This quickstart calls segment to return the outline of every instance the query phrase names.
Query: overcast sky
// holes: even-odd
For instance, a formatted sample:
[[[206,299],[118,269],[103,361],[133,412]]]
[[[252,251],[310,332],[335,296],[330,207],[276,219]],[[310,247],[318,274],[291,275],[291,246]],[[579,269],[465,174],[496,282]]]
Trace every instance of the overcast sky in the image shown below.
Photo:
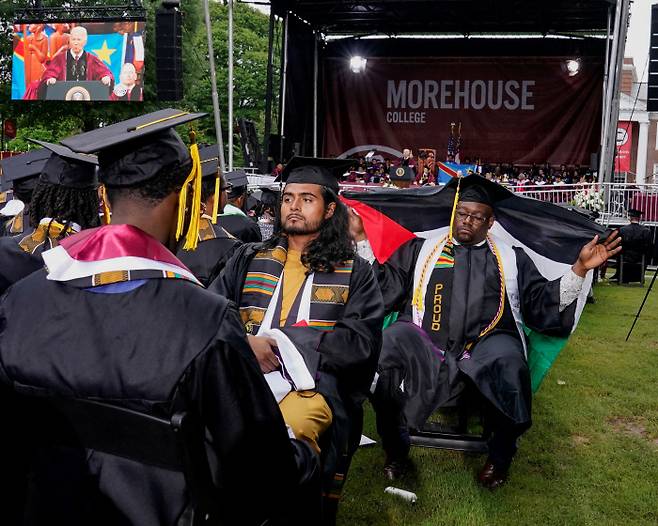
[[[625,56],[633,58],[637,70],[638,78],[643,77],[642,80],[646,81],[648,67],[646,67],[649,48],[651,12],[651,5],[657,3],[655,0],[635,0],[631,6],[631,19],[626,43]]]

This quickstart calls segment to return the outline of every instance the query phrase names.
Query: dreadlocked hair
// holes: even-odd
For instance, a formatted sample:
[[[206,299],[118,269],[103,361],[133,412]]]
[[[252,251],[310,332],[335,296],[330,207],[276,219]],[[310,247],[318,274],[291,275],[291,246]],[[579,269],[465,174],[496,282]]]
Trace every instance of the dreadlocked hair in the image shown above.
[[[191,170],[191,161],[181,164],[174,164],[164,168],[155,176],[145,181],[129,186],[123,186],[119,187],[106,185],[107,195],[110,205],[114,205],[116,200],[129,199],[138,201],[149,207],[154,207],[171,194],[180,191]]]
[[[349,231],[349,218],[347,208],[339,199],[336,193],[323,185],[321,192],[326,210],[331,203],[335,203],[334,215],[323,222],[319,230],[319,234],[308,246],[306,251],[302,254],[301,261],[309,269],[308,273],[313,272],[333,272],[336,266],[344,265],[348,260],[355,258],[355,246]],[[281,234],[274,236],[263,243],[264,247],[270,249],[276,247],[281,238]],[[277,223],[275,227],[275,232],[281,232],[280,214],[277,214]]]
[[[99,198],[96,188],[73,188],[42,182],[38,182],[34,190],[30,204],[30,220],[32,227],[37,227],[42,219],[48,217],[68,226],[71,222],[75,222],[84,229],[100,226],[99,211]]]

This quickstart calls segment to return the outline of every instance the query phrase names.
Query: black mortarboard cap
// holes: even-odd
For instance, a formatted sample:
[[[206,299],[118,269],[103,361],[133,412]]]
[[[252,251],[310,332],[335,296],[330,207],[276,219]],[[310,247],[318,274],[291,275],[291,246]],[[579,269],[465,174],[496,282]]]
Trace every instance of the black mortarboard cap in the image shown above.
[[[234,189],[242,187],[246,187],[248,184],[248,178],[246,174],[243,170],[233,170],[235,171],[230,171],[225,174],[226,181]]]
[[[263,187],[260,200],[263,204],[267,206],[276,206],[279,200],[279,196],[277,192]]]
[[[643,212],[640,210],[631,208],[631,209],[628,210],[628,216],[631,217],[635,218],[639,218],[642,216]]]
[[[107,126],[62,140],[61,143],[76,152],[85,153],[98,152],[99,174],[101,181],[108,186],[132,186],[155,177],[165,169],[191,164],[189,151],[173,127],[195,120],[206,115],[205,113],[190,113],[175,109],[164,109]]]
[[[281,180],[287,183],[295,183],[316,184],[330,188],[337,194],[339,190],[339,181],[344,172],[352,165],[353,161],[348,159],[321,158],[294,156],[286,165],[281,175]]]
[[[202,171],[202,178],[212,177],[216,177],[219,167],[219,152],[218,145],[213,145],[200,148],[199,149]]]
[[[456,188],[458,183],[460,187],[459,202],[473,202],[485,204],[493,208],[495,208],[497,202],[510,197],[511,193],[502,186],[476,174],[472,174],[459,179],[455,178],[448,183],[449,187]]]
[[[5,191],[12,189],[17,190],[18,185],[22,186],[24,191],[29,191],[33,189],[42,170],[51,154],[48,149],[38,148],[19,155],[15,155],[4,159],[0,162],[0,191]]]
[[[51,153],[42,170],[38,182],[62,186],[69,188],[92,188],[98,185],[97,171],[96,167],[98,162],[95,155],[77,153],[64,146],[43,141],[31,139],[29,140],[47,149]]]

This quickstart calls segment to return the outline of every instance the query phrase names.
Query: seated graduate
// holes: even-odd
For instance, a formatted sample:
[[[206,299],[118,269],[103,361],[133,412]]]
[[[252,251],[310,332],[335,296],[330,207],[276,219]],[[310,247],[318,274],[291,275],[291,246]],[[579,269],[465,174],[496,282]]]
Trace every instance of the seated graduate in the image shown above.
[[[245,243],[258,242],[262,240],[261,234],[257,222],[248,216],[245,212],[248,194],[248,181],[246,173],[241,170],[236,170],[225,174],[226,181],[228,185],[227,190],[227,195],[228,201],[220,215],[219,224],[231,234]]]
[[[506,481],[512,460],[517,450],[517,440],[531,425],[531,380],[524,349],[525,343],[522,324],[542,333],[567,336],[575,324],[577,303],[587,271],[595,268],[621,249],[614,233],[604,243],[597,245],[597,238],[583,246],[576,262],[561,278],[551,281],[545,280],[525,251],[488,234],[495,222],[496,200],[500,194],[498,185],[476,175],[460,179],[461,193],[457,189],[450,228],[429,239],[415,238],[402,245],[383,265],[375,264],[387,311],[400,313],[398,320],[384,330],[377,382],[373,397],[378,429],[386,455],[384,475],[391,480],[399,478],[407,468],[410,445],[409,428],[420,429],[436,409],[456,404],[465,388],[475,388],[485,400],[485,424],[492,432],[487,460],[478,475],[479,484],[494,490]],[[356,240],[364,236],[360,218],[353,214],[353,230]]]
[[[219,170],[218,157],[218,145],[213,145],[199,149],[202,171],[201,203],[198,246],[193,250],[186,250],[179,246],[176,255],[199,280],[205,287],[218,276],[227,261],[241,242],[217,223],[218,213],[222,212],[226,203],[226,183]]]
[[[357,256],[348,228],[347,208],[338,200],[339,185],[334,170],[342,169],[344,161],[296,157],[290,161],[282,173],[286,185],[283,190],[278,233],[264,243],[246,244],[239,248],[227,264],[219,278],[210,287],[236,303],[252,350],[279,403],[284,419],[297,437],[309,442],[317,452],[326,447],[322,452],[325,468],[324,493],[337,500],[348,465],[351,454],[358,443],[362,424],[361,405],[368,393],[380,349],[383,305],[377,281],[368,262]],[[322,439],[332,422],[330,438]]]
[[[97,190],[96,157],[92,155],[83,155],[75,153],[63,146],[34,140],[43,147],[50,154],[42,169],[30,203],[30,221],[33,231],[26,235],[0,238],[0,293],[12,284],[35,271],[43,267],[42,252],[58,245],[61,240],[84,229],[100,225],[98,212],[99,204]]]
[[[199,215],[200,168],[172,127],[204,116],[169,108],[105,127],[62,141],[81,153],[99,152],[99,177],[106,186],[113,213],[112,224],[84,231],[61,241],[57,247],[42,254],[47,266],[11,287],[0,303],[0,385],[12,389],[17,383],[34,395],[74,397],[106,402],[166,418],[178,411],[193,412],[205,427],[205,446],[216,489],[221,525],[259,525],[269,518],[272,524],[291,524],[290,516],[313,501],[313,494],[300,496],[299,482],[317,480],[318,457],[306,443],[290,439],[280,412],[247,341],[236,307],[223,297],[204,289],[188,269],[169,251],[176,247],[176,238],[183,236],[190,247],[199,240],[193,219]],[[37,462],[29,482],[42,491],[27,491],[32,499],[25,503],[38,524],[85,524],[175,525],[189,505],[184,473],[165,470],[96,451],[83,457],[85,477],[53,453]],[[316,488],[317,508],[321,498]]]
[[[12,198],[4,203],[4,212],[0,218],[0,237],[7,236],[16,236],[31,233],[30,222],[29,205],[35,187],[42,170],[51,153],[49,149],[39,148],[0,160],[0,191],[5,192],[12,191]],[[10,201],[17,201],[9,207]]]

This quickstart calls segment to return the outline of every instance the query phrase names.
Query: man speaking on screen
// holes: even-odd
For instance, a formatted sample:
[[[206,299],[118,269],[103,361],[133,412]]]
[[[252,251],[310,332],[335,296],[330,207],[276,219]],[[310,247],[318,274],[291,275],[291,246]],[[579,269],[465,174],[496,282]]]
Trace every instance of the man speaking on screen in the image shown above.
[[[85,81],[96,80],[108,87],[108,92],[114,82],[113,75],[107,66],[93,54],[87,52],[84,48],[87,42],[87,30],[82,26],[76,26],[71,30],[67,49],[65,45],[46,63],[46,67],[40,81],[30,84],[27,88],[24,96],[24,100],[45,99],[46,87],[54,85],[57,81]]]

